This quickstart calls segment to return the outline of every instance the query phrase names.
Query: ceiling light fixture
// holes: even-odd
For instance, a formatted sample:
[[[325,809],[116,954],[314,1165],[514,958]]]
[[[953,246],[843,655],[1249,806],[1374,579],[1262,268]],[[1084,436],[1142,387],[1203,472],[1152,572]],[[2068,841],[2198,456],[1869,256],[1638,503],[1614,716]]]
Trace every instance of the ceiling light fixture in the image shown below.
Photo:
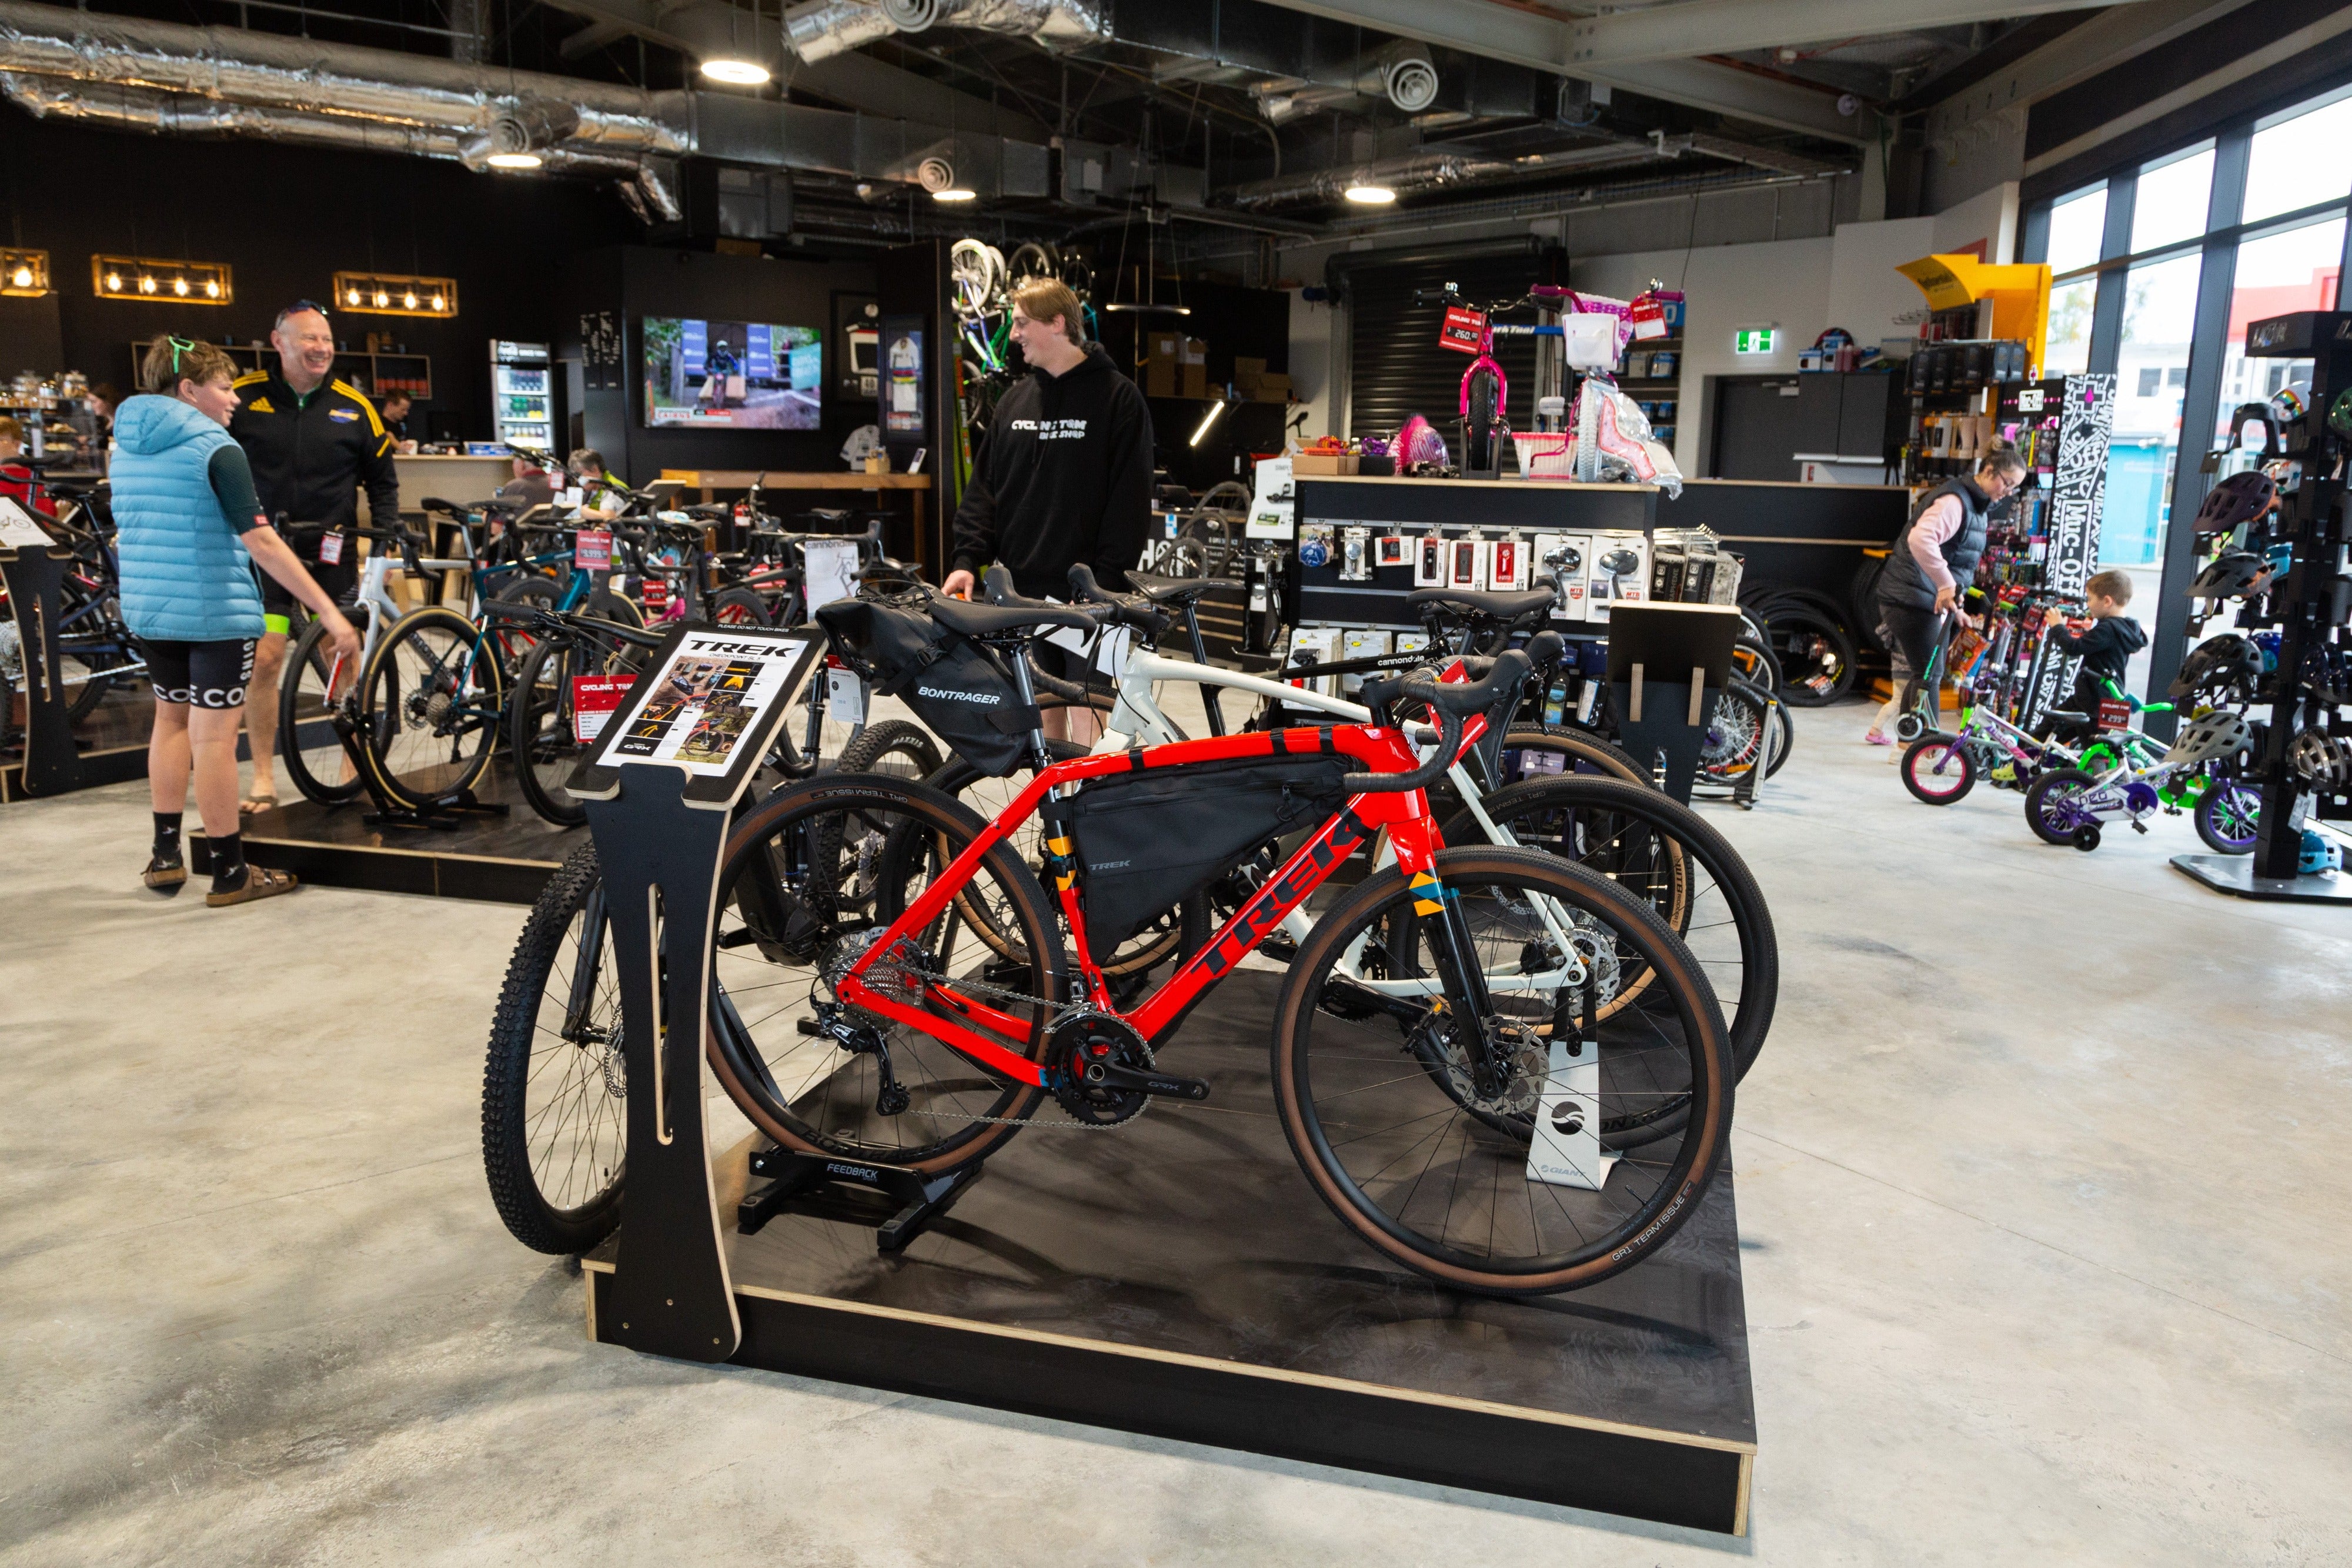
[[[333,273],[330,298],[340,299],[347,308],[373,313],[446,319],[457,313],[458,290],[456,279],[436,277],[386,274],[352,270]]]
[[[232,271],[226,264],[198,261],[99,254],[89,258],[92,294],[99,298],[166,298],[191,305],[219,306],[234,302]],[[0,283],[13,292],[21,263],[32,265],[37,292],[47,289],[46,256],[37,252],[0,251]]]
[[[490,167],[508,170],[529,170],[542,167],[544,161],[540,153],[530,152],[517,152],[489,154],[486,161]]]
[[[772,78],[768,68],[755,62],[735,57],[717,57],[701,61],[700,72],[711,80],[730,85],[745,86],[761,86]]]
[[[976,191],[962,187],[950,187],[932,192],[932,197],[936,202],[950,204],[967,203],[976,200]]]
[[[46,251],[26,249],[0,248],[0,294],[19,297],[40,297],[50,293],[49,256]]]
[[[1396,199],[1396,193],[1392,188],[1362,181],[1347,187],[1344,193],[1347,200],[1360,204],[1377,205],[1392,204]]]
[[[1228,400],[1222,398],[1209,408],[1190,438],[1188,446],[1198,448],[1228,407]]]

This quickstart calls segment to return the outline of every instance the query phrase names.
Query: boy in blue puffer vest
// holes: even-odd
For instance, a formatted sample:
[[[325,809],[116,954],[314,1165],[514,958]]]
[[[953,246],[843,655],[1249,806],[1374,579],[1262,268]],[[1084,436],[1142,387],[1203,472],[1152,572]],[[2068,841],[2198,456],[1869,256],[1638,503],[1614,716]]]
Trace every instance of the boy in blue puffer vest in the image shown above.
[[[355,663],[360,644],[354,630],[261,514],[246,456],[226,431],[236,402],[234,362],[215,345],[163,337],[146,354],[141,376],[147,395],[128,399],[117,413],[110,475],[124,621],[146,655],[156,706],[149,763],[155,841],[144,883],[169,897],[185,883],[181,828],[191,776],[215,863],[207,905],[223,906],[289,892],[297,883],[289,873],[249,866],[244,859],[237,807],[236,737],[264,612],[251,568],[256,562],[328,624],[336,653]]]

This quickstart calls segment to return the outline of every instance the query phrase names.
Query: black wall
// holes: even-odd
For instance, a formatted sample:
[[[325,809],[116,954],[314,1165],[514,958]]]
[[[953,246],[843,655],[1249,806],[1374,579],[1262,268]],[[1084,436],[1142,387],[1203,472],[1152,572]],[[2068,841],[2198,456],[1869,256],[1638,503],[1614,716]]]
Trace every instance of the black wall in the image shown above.
[[[614,310],[624,318],[625,345],[621,389],[584,392],[582,406],[586,441],[635,484],[650,482],[665,468],[766,470],[776,472],[843,472],[839,453],[851,430],[877,421],[877,403],[839,396],[835,387],[838,345],[834,340],[835,294],[875,295],[876,269],[870,261],[743,257],[632,246],[604,249],[573,258],[560,292],[564,321],[554,336],[559,358],[580,358],[579,318],[584,311]],[[825,393],[821,429],[813,432],[647,429],[642,425],[641,321],[647,316],[760,320],[822,328],[825,333]],[[862,497],[847,497],[833,504],[865,505]]]
[[[22,369],[76,369],[133,392],[130,343],[168,331],[215,340],[266,339],[278,309],[299,297],[327,301],[334,270],[368,268],[456,277],[461,313],[447,321],[337,311],[331,318],[338,337],[356,351],[370,332],[386,332],[433,360],[434,407],[456,411],[467,435],[489,436],[489,340],[559,340],[556,279],[572,256],[635,236],[642,229],[604,183],[522,175],[476,174],[447,162],[236,141],[211,141],[102,131],[38,120],[0,106],[0,235],[50,252],[54,296],[0,316],[0,377]],[[89,256],[97,252],[226,262],[234,267],[235,302],[219,308],[99,299],[90,291]],[[63,363],[43,358],[41,313],[52,309]]]

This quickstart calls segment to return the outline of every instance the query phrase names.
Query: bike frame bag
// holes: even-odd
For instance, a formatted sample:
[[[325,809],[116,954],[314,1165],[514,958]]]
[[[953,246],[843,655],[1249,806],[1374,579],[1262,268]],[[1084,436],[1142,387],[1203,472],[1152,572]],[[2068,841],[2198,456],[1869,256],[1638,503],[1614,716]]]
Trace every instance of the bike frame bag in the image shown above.
[[[957,755],[992,777],[1009,774],[1030,761],[1029,734],[1043,724],[1039,709],[1023,700],[1010,671],[992,650],[945,630],[924,615],[870,600],[844,600],[819,608],[815,618],[866,669],[879,694],[901,697]]]

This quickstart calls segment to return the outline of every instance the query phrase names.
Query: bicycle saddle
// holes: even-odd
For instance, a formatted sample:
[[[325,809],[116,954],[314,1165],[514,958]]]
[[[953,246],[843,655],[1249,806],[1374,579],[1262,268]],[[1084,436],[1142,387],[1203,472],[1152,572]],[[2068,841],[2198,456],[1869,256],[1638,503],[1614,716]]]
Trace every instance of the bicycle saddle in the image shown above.
[[[1555,602],[1554,591],[1549,588],[1511,592],[1474,591],[1444,588],[1428,588],[1411,591],[1407,603],[1415,610],[1429,605],[1441,605],[1502,621],[1510,622],[1548,611]]]
[[[1001,606],[940,597],[933,599],[926,608],[933,619],[952,632],[968,637],[984,637],[1017,633],[1025,634],[1040,625],[1054,625],[1092,632],[1099,629],[1097,622],[1089,613],[1071,607],[1023,601]]]
[[[1131,590],[1157,604],[1180,608],[1197,601],[1206,593],[1220,585],[1216,580],[1206,579],[1173,579],[1152,576],[1130,570],[1128,575]]]

